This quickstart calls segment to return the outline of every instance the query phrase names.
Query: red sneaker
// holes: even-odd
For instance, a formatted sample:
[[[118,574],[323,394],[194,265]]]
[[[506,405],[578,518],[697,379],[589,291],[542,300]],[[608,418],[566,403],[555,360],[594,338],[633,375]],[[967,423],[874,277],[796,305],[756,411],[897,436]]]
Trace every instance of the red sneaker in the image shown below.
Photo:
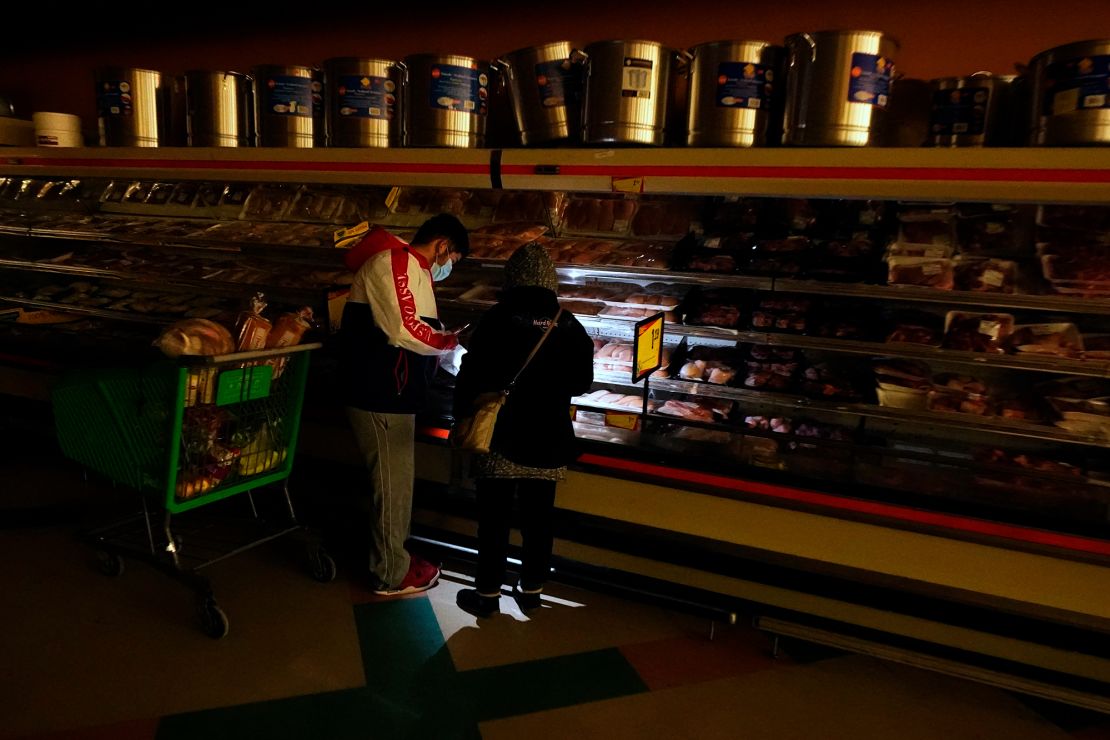
[[[417,593],[425,591],[435,586],[440,576],[440,569],[433,564],[413,554],[410,558],[410,566],[401,584],[394,588],[385,588],[374,590],[375,594],[388,596]]]

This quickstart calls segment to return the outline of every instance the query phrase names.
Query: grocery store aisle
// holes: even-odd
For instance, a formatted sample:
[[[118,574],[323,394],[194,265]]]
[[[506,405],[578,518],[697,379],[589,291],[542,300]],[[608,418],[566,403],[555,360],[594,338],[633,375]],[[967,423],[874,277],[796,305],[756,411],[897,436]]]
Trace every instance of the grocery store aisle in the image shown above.
[[[329,585],[306,578],[298,549],[280,541],[219,565],[211,573],[220,601],[232,620],[230,635],[217,642],[196,630],[188,591],[141,563],[130,563],[121,578],[110,579],[96,572],[90,550],[74,536],[84,522],[43,525],[26,520],[0,528],[0,557],[6,565],[0,610],[3,670],[0,674],[0,738],[270,738],[649,738],[900,738],[1051,740],[1110,738],[1110,718],[1029,702],[1003,691],[892,664],[790,642],[775,659],[767,636],[746,626],[718,627],[711,641],[706,620],[564,586],[553,587],[543,609],[526,618],[505,595],[500,616],[480,622],[454,607],[454,594],[469,583],[469,564],[448,561],[441,584],[426,594],[385,601],[367,592],[349,566]],[[10,487],[35,482],[11,461],[0,469]],[[75,475],[64,467],[51,472],[51,486]]]

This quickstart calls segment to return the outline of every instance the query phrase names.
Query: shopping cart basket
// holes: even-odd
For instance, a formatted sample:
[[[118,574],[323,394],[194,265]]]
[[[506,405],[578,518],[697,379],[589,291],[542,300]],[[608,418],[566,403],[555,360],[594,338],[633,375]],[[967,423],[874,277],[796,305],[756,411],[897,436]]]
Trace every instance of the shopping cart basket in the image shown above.
[[[230,626],[226,615],[217,604],[209,580],[199,572],[217,562],[287,534],[305,530],[296,517],[287,486],[297,441],[311,349],[322,345],[308,344],[280,349],[163,361],[146,367],[79,371],[62,379],[52,394],[58,438],[66,456],[120,484],[141,492],[142,512],[89,533],[106,575],[121,575],[124,555],[140,558],[195,588],[202,627],[212,638],[224,637]],[[335,578],[335,562],[315,539],[309,538],[308,557],[312,577],[324,583]],[[261,516],[251,491],[279,484],[284,496],[280,517]],[[196,510],[244,493],[250,515],[240,518],[227,517],[233,501],[201,512]]]

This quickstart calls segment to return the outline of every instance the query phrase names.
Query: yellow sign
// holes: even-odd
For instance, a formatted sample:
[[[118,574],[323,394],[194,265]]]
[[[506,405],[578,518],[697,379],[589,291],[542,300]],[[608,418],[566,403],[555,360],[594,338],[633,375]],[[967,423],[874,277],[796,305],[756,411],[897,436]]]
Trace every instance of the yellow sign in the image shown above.
[[[391,189],[385,200],[385,207],[392,212],[396,205],[401,193],[401,188],[394,185]]]
[[[659,313],[653,316],[637,322],[634,331],[634,341],[633,382],[637,382],[658,369],[662,363],[662,355],[664,320],[664,313]]]
[[[611,412],[607,411],[605,415],[605,426],[629,430],[637,430],[639,422],[639,416],[635,414],[615,412]]]
[[[611,182],[612,192],[639,193],[643,193],[644,177],[624,178],[612,177]]]
[[[370,230],[368,222],[364,221],[354,226],[337,230],[333,234],[333,238],[334,246],[338,248],[346,248],[351,246]]]

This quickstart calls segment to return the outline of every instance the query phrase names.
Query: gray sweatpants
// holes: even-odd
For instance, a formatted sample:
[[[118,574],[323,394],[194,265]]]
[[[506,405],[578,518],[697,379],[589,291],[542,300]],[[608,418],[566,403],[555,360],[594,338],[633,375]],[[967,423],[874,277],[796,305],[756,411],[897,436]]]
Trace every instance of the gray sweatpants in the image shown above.
[[[370,571],[383,586],[392,588],[399,585],[408,571],[410,558],[403,545],[410,532],[414,476],[414,449],[415,415],[371,412],[348,406],[347,414],[361,453],[371,477],[373,487],[371,516]]]

